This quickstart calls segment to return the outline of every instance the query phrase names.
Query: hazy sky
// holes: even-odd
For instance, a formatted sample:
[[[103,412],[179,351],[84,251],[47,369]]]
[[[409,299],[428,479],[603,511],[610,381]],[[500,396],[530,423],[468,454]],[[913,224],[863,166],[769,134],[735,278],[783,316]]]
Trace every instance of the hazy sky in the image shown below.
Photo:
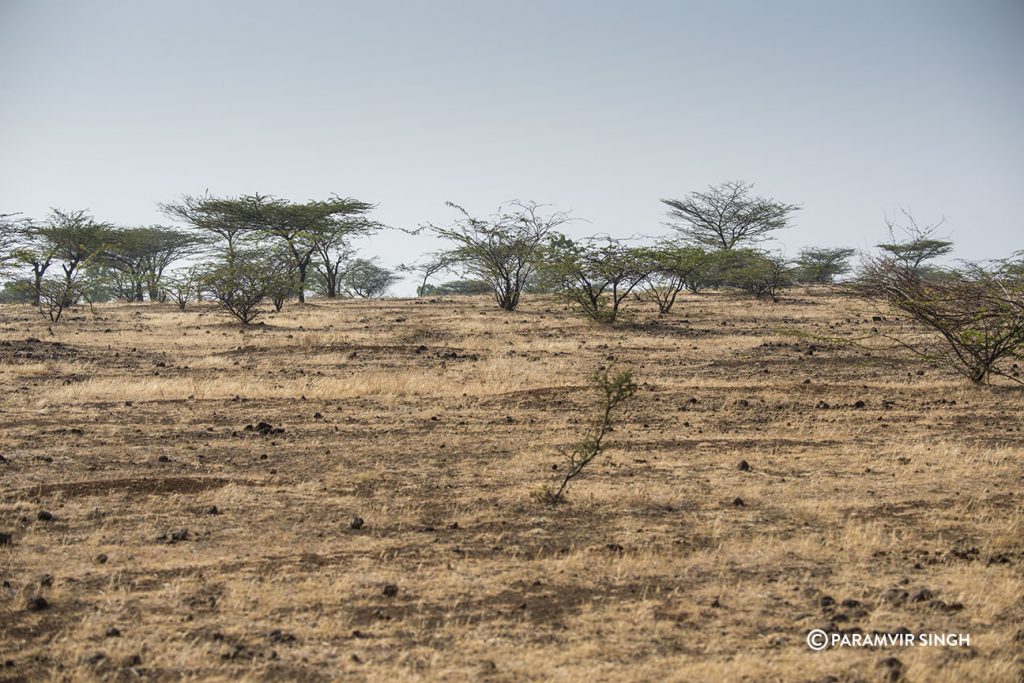
[[[664,232],[661,197],[677,197],[730,178],[755,182],[758,193],[805,206],[780,240],[790,255],[808,244],[868,247],[885,236],[885,215],[907,206],[923,224],[945,217],[960,257],[986,258],[1024,248],[1024,2],[1017,0],[556,1],[257,2],[180,1],[80,2],[0,0],[0,210],[42,217],[50,207],[89,208],[98,218],[127,225],[167,222],[155,205],[186,193],[267,193],[299,201],[336,193],[378,203],[377,219],[402,228],[452,217],[443,202],[453,200],[481,215],[502,201],[517,198],[550,203],[590,222],[573,224],[569,232],[626,235]],[[438,246],[430,239],[395,232],[373,238],[364,248],[392,266]]]

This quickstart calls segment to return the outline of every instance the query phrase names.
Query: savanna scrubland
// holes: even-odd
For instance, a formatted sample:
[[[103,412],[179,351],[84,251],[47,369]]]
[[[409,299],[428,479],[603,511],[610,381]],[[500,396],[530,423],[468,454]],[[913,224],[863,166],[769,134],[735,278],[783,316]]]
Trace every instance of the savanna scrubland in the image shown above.
[[[239,327],[206,302],[179,312],[172,304],[107,304],[70,308],[56,326],[25,305],[0,306],[0,635],[0,680],[92,679],[489,680],[1019,681],[1024,653],[1022,462],[1024,395],[1007,377],[973,385],[948,366],[927,362],[889,339],[931,334],[897,311],[822,285],[793,288],[775,302],[722,292],[682,293],[668,316],[626,299],[628,318],[613,327],[588,321],[554,297],[528,294],[511,313],[483,296],[397,300],[316,300],[275,313],[265,303],[259,324]],[[588,379],[601,366],[631,369],[639,390],[617,413],[603,453],[572,483],[562,504],[545,504],[534,494],[556,481],[598,407],[598,397]],[[809,650],[804,637],[811,628],[852,633],[969,633],[970,646]]]

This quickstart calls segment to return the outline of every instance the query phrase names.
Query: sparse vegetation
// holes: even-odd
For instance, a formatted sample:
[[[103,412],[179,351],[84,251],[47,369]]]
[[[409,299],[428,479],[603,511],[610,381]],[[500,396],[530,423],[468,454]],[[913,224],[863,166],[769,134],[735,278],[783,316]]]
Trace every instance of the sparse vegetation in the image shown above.
[[[568,454],[565,472],[560,478],[560,482],[557,488],[543,488],[537,497],[544,502],[554,504],[564,501],[564,495],[570,482],[580,475],[584,469],[588,465],[603,452],[605,436],[612,431],[612,413],[621,404],[633,396],[638,388],[630,371],[613,372],[611,368],[603,368],[594,375],[593,383],[602,396],[597,418],[586,437],[574,446]]]
[[[669,207],[668,214],[671,226],[678,230],[689,242],[715,250],[730,250],[755,244],[771,237],[772,233],[788,227],[791,214],[800,209],[797,205],[779,202],[768,198],[751,196],[753,184],[737,180],[710,186],[707,191],[690,193],[685,199],[663,199],[662,203]]]
[[[502,206],[495,215],[485,219],[472,217],[463,207],[449,202],[448,206],[454,208],[461,216],[452,225],[445,227],[430,225],[426,227],[436,236],[453,243],[453,247],[432,259],[424,266],[424,286],[429,275],[437,269],[459,268],[465,277],[487,282],[498,306],[507,311],[513,311],[517,308],[520,297],[540,264],[545,243],[558,227],[569,220],[568,214],[556,211],[548,213],[543,206],[532,202],[515,201]]]
[[[643,283],[656,268],[648,250],[629,246],[623,242],[609,237],[575,241],[559,234],[550,240],[544,255],[541,278],[580,310],[587,317],[599,323],[612,324],[617,320],[622,303],[634,289]]]
[[[928,339],[898,339],[901,343],[925,359],[941,361],[975,383],[987,383],[993,373],[1019,381],[1008,369],[1000,367],[1000,362],[1024,359],[1024,282],[1017,273],[1019,265],[1012,261],[991,265],[971,264],[939,271],[922,272],[918,259],[883,257],[868,260],[861,274],[860,291],[868,296],[882,299],[891,306],[906,313],[936,334],[942,343],[936,345]]]

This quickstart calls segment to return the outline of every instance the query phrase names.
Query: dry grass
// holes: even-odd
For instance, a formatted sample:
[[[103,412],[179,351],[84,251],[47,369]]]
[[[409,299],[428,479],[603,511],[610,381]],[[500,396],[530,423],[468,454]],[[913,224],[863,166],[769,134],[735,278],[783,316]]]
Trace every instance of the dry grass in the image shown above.
[[[714,295],[684,298],[675,314],[662,320],[639,308],[634,326],[595,328],[546,299],[530,299],[513,315],[491,308],[487,299],[323,303],[290,307],[244,332],[207,309],[185,311],[159,306],[101,306],[51,330],[27,308],[0,308],[0,531],[13,536],[0,550],[0,680],[192,679],[576,681],[580,680],[927,681],[1018,681],[1024,671],[1024,501],[1021,497],[1024,393],[1008,386],[974,387],[883,344],[844,345],[879,326],[889,333],[914,333],[898,318],[875,322],[856,302],[810,290],[774,305]],[[560,449],[572,445],[596,400],[585,380],[598,366],[610,363],[633,368],[642,387],[610,436],[609,449],[569,491],[570,504],[549,508],[530,495],[554,477]],[[970,633],[971,648],[807,649],[804,636],[815,628]],[[262,419],[285,430],[267,437],[244,429]],[[900,599],[919,587],[933,593],[926,601]],[[38,595],[50,606],[33,612],[27,602]],[[185,541],[166,540],[186,528]]]

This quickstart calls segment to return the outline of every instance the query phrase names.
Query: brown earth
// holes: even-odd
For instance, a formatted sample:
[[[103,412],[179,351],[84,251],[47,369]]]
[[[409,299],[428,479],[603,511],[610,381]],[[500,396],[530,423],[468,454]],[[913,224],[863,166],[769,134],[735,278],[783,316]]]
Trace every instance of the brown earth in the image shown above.
[[[0,681],[56,679],[484,680],[1019,681],[1024,673],[1024,430],[1024,391],[1006,382],[978,388],[874,334],[912,338],[920,332],[897,316],[832,292],[808,290],[771,304],[714,294],[685,297],[665,319],[634,303],[633,319],[611,329],[584,322],[554,300],[531,298],[516,313],[503,313],[483,298],[323,302],[291,307],[244,331],[205,306],[182,313],[162,305],[99,305],[52,327],[26,307],[0,307],[0,532],[11,537],[0,549]],[[641,390],[623,410],[605,452],[569,490],[568,503],[551,507],[532,495],[564,470],[563,451],[580,439],[598,404],[587,376],[607,364],[633,369]],[[856,633],[928,632],[970,634],[970,646],[808,649],[804,636],[813,628]]]

